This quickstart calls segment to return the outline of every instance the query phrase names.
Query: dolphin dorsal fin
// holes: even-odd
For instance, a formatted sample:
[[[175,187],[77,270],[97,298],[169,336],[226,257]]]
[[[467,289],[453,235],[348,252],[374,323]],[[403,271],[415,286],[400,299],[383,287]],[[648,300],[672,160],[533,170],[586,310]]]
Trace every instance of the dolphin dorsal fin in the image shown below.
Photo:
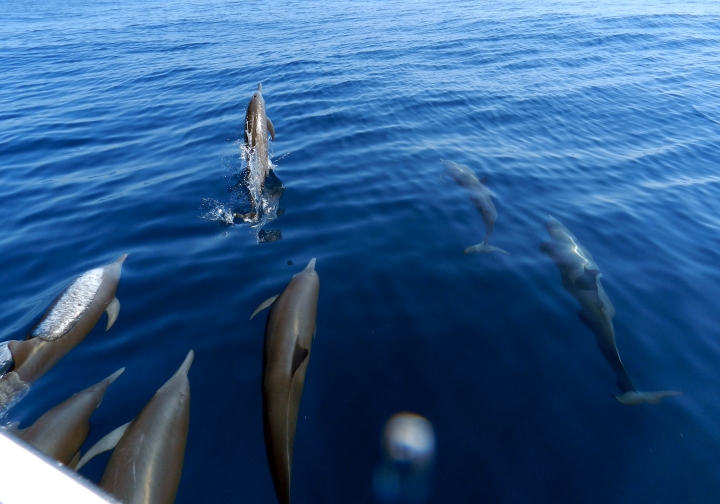
[[[101,453],[114,449],[124,434],[129,425],[133,422],[131,421],[117,428],[102,438],[85,453],[77,464],[75,470],[77,471],[81,468],[90,460]]]

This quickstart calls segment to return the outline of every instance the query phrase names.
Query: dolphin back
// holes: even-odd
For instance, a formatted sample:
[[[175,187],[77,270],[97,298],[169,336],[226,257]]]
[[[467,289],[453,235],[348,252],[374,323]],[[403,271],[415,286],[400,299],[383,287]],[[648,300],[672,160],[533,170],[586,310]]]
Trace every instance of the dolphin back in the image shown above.
[[[38,336],[32,337],[34,331],[52,312],[53,307],[57,305],[57,301],[48,310],[36,327],[31,331],[26,340],[9,342],[8,347],[15,361],[13,371],[17,373],[23,382],[32,383],[54,366],[63,356],[76,346],[92,331],[104,312],[110,308],[116,318],[119,307],[116,298],[116,292],[120,277],[122,264],[128,255],[124,254],[115,261],[102,267],[102,278],[88,307],[69,325],[69,329],[61,335],[50,341],[44,339]]]
[[[80,448],[88,436],[90,429],[89,418],[99,406],[108,387],[125,370],[122,368],[108,378],[74,395],[45,413],[32,425],[21,434],[22,438],[49,456],[68,466],[72,460],[79,452]]]
[[[263,365],[263,422],[267,456],[278,500],[282,504],[289,503],[294,442],[299,408],[315,330],[319,285],[319,278],[314,269],[314,258],[304,270],[293,277],[285,289],[272,304],[266,326]]]
[[[180,370],[167,382],[161,387],[127,428],[112,454],[100,482],[100,486],[127,504],[151,503],[156,504],[173,504],[181,477],[189,424],[190,389],[187,373],[192,357],[192,350]]]

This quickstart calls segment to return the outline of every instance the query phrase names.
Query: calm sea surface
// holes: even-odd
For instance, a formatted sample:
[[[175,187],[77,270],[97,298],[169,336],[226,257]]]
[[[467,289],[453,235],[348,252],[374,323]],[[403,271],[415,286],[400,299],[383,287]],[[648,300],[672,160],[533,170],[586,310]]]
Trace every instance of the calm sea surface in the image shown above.
[[[123,366],[127,367],[94,415],[87,446],[134,416],[194,348],[190,434],[177,502],[275,502],[263,441],[260,382],[265,315],[247,321],[257,304],[278,292],[315,256],[321,281],[317,330],[297,426],[292,489],[294,503],[373,503],[372,474],[380,459],[380,432],[389,415],[404,410],[420,413],[434,423],[438,455],[429,502],[711,503],[720,501],[720,8],[718,3],[499,2],[437,2],[29,1],[3,0],[0,4],[0,304],[0,340],[21,339],[72,277],[128,253],[117,293],[123,309],[114,328],[104,333],[104,318],[88,338],[42,378],[4,420],[29,423],[51,407]],[[551,260],[540,252],[548,213],[565,224],[594,255],[615,310],[616,345],[638,389],[683,391],[655,406],[624,406],[614,401],[615,379]],[[259,244],[259,229],[217,217],[242,205],[237,186],[244,163],[240,153],[245,108],[259,82],[277,135],[271,151],[283,187],[280,216],[263,227],[283,233],[280,241]],[[485,236],[482,221],[466,192],[443,173],[441,158],[464,164],[487,179],[499,214],[491,243],[512,254],[462,254]],[[81,473],[97,482],[108,455],[92,461]]]

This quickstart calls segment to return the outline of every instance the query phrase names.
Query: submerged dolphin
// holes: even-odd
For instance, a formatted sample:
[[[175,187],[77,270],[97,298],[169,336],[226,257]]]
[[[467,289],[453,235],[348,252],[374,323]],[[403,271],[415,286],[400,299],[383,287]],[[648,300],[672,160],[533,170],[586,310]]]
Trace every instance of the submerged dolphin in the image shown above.
[[[44,453],[64,464],[72,466],[78,461],[80,448],[88,436],[90,429],[89,418],[99,406],[107,389],[126,368],[121,368],[106,379],[78,393],[46,412],[28,428],[17,432],[18,436]]]
[[[104,312],[108,314],[107,331],[111,328],[119,314],[120,304],[115,295],[121,272],[121,267],[128,254],[123,254],[115,262],[85,272],[57,297],[38,323],[23,341],[14,340],[7,342],[6,350],[10,357],[0,364],[0,373],[3,367],[6,372],[25,383],[32,383],[50,369],[67,353],[84,339],[94,327]]]
[[[481,243],[469,247],[464,250],[464,254],[475,252],[497,252],[510,254],[506,251],[488,244],[488,240],[494,229],[494,224],[497,217],[497,212],[486,186],[487,179],[484,177],[480,180],[471,169],[466,166],[455,163],[451,161],[441,160],[446,169],[446,173],[453,178],[456,183],[467,190],[472,201],[480,213],[484,222],[486,231],[485,238]]]
[[[268,460],[278,500],[281,504],[289,504],[293,451],[297,420],[306,372],[316,328],[316,317],[319,287],[319,278],[314,268],[316,260],[313,258],[304,270],[294,276],[282,293],[264,301],[252,315],[251,319],[261,310],[271,305],[266,324],[262,376],[264,434]]]
[[[260,181],[261,188],[270,169],[268,142],[268,132],[274,141],[275,136],[275,131],[272,122],[266,115],[265,103],[261,93],[262,84],[258,84],[257,90],[253,95],[248,105],[245,120],[244,140],[247,148],[254,150],[257,156],[257,161],[259,169]]]
[[[96,443],[82,458],[77,466],[78,470],[94,456],[114,448],[100,482],[99,486],[121,500],[124,504],[173,504],[181,477],[189,424],[190,388],[187,375],[195,353],[191,350],[178,370],[156,393],[132,421],[116,429]]]
[[[677,395],[681,392],[669,391],[639,392],[630,379],[621,360],[616,346],[615,335],[612,319],[615,314],[615,309],[606,294],[600,281],[601,273],[591,254],[568,229],[550,216],[546,226],[552,241],[541,243],[541,250],[550,256],[561,273],[563,286],[581,304],[579,315],[584,324],[590,328],[595,336],[597,344],[603,356],[616,374],[617,384],[623,394],[615,397],[621,403],[631,405],[644,403],[657,404],[663,397]]]

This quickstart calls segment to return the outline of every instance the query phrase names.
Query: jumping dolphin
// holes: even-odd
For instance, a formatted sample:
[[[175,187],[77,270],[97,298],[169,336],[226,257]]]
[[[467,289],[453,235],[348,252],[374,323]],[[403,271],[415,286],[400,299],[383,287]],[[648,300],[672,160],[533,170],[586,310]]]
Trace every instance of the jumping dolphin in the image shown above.
[[[120,304],[115,295],[121,272],[121,267],[128,254],[123,254],[114,262],[88,271],[81,275],[62,293],[58,296],[35,327],[30,332],[23,341],[14,340],[7,342],[7,349],[11,355],[12,363],[6,368],[17,375],[19,379],[26,383],[32,383],[50,369],[67,353],[84,339],[94,327],[104,312],[108,313],[107,331],[111,328],[119,314]]]
[[[463,251],[466,254],[474,252],[497,252],[510,254],[506,251],[488,244],[488,240],[494,229],[494,224],[497,217],[497,212],[486,186],[487,179],[484,177],[480,180],[469,167],[455,163],[451,161],[441,160],[446,170],[446,174],[452,177],[457,184],[466,189],[470,196],[470,198],[480,213],[484,222],[486,231],[484,240],[478,244],[467,248]]]
[[[18,436],[44,453],[64,464],[72,467],[72,462],[78,462],[80,448],[88,436],[90,429],[89,418],[99,406],[107,389],[126,368],[121,368],[106,379],[78,393],[46,412],[34,423],[26,429],[17,431]]]
[[[600,281],[602,275],[591,254],[566,227],[550,216],[546,226],[552,241],[541,243],[541,250],[549,255],[561,273],[563,286],[581,304],[579,315],[584,324],[588,326],[594,334],[601,353],[615,373],[618,386],[623,395],[614,396],[621,404],[634,405],[643,403],[658,404],[663,397],[679,395],[680,392],[671,391],[639,392],[630,379],[621,360],[616,346],[615,335],[612,319],[615,314],[615,310]]]
[[[316,317],[319,287],[319,278],[314,268],[316,261],[314,257],[304,270],[294,276],[282,293],[264,301],[252,315],[251,319],[261,310],[271,305],[266,324],[262,376],[264,435],[268,460],[279,504],[289,504],[293,450],[298,414],[305,377],[316,328]]]
[[[260,186],[262,187],[266,176],[270,169],[268,146],[268,132],[274,142],[275,136],[275,131],[272,122],[266,115],[265,103],[261,93],[262,84],[258,84],[257,90],[253,95],[248,105],[245,120],[244,140],[247,148],[253,149],[257,156],[257,160],[260,170]]]
[[[267,117],[264,99],[261,92],[263,84],[258,84],[257,90],[253,95],[248,105],[246,112],[244,134],[244,148],[245,158],[248,164],[247,182],[252,210],[246,214],[234,213],[234,218],[239,218],[248,222],[252,222],[258,217],[260,210],[259,202],[254,201],[260,196],[269,172],[272,167],[269,157],[268,138],[268,133],[274,141],[275,131],[271,120]]]
[[[100,482],[99,486],[127,504],[173,504],[181,477],[189,424],[190,387],[187,375],[195,353],[191,350],[178,370],[156,393],[132,421],[116,429],[96,443],[82,458],[77,466],[78,470],[94,456],[114,448]]]

